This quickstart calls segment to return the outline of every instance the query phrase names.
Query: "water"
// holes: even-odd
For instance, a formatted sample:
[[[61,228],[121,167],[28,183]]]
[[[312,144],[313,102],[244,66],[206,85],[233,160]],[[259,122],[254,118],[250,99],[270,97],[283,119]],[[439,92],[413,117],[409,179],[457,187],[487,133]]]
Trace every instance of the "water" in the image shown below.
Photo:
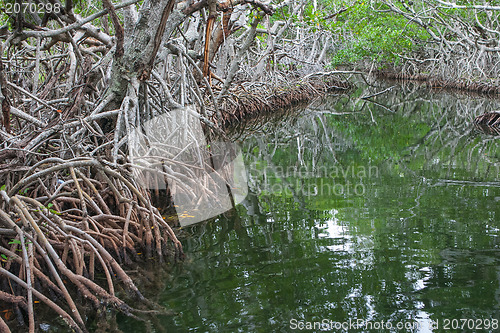
[[[173,317],[160,316],[153,319],[150,329],[155,332],[287,332],[302,328],[306,331],[355,331],[374,331],[379,327],[393,332],[498,331],[500,316],[500,154],[498,138],[475,133],[470,126],[472,119],[483,112],[500,108],[499,101],[444,92],[431,92],[413,85],[395,87],[389,92],[366,101],[360,98],[388,87],[381,84],[377,87],[362,87],[349,95],[333,96],[311,105],[296,116],[281,116],[263,126],[249,124],[240,137],[249,173],[250,195],[238,209],[214,220],[185,229],[184,248],[188,258],[185,262],[174,267],[160,288],[146,291],[155,301],[181,314]],[[147,332],[146,325],[120,316],[120,329],[126,332]]]

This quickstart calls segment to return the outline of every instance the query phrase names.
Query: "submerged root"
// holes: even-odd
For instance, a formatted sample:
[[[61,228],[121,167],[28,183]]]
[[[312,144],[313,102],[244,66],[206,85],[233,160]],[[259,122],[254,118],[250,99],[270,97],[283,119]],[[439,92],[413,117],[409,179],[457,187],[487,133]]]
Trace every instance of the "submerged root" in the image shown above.
[[[6,185],[0,192],[0,258],[2,262],[0,273],[3,282],[0,286],[0,300],[20,308],[28,319],[30,331],[34,331],[33,305],[35,301],[44,303],[66,322],[75,332],[86,332],[82,306],[77,305],[74,300],[75,295],[69,291],[67,285],[72,284],[80,294],[96,308],[109,305],[128,315],[133,315],[139,310],[131,308],[116,296],[116,284],[121,285],[130,296],[147,303],[141,293],[120,264],[131,262],[130,257],[137,258],[139,252],[147,254],[148,258],[154,255],[159,261],[172,257],[179,258],[183,255],[181,245],[170,226],[164,221],[157,208],[153,207],[149,194],[135,184],[133,177],[126,177],[128,171],[112,167],[92,158],[81,158],[67,161],[51,158],[32,168],[20,180],[17,173],[8,173]],[[106,280],[104,288],[94,281],[96,274],[104,275]],[[1,320],[0,330],[9,332],[2,327],[7,325]],[[54,295],[55,301],[45,295]]]
[[[349,89],[350,85],[323,73],[319,79],[291,83],[277,75],[276,80],[233,84],[234,70],[220,86],[204,77],[196,62],[181,48],[169,43],[162,61],[151,63],[151,78],[147,70],[122,76],[121,68],[104,51],[76,52],[79,43],[73,43],[74,49],[54,57],[50,50],[36,50],[36,59],[41,59],[43,74],[33,74],[31,61],[22,62],[17,59],[32,59],[33,49],[9,47],[0,60],[1,94],[4,98],[0,137],[0,302],[11,306],[17,318],[0,318],[0,331],[17,321],[35,331],[35,303],[44,303],[75,331],[85,332],[84,305],[89,303],[99,310],[107,304],[130,316],[140,313],[139,309],[129,307],[116,293],[121,286],[129,295],[147,303],[134,283],[121,266],[154,257],[159,261],[183,257],[182,248],[172,229],[163,219],[153,202],[167,201],[175,196],[185,198],[188,207],[219,207],[217,191],[232,189],[227,181],[235,170],[228,161],[234,152],[226,152],[225,146],[217,148],[215,143],[226,140],[224,129],[243,120],[274,113],[333,91]],[[198,212],[187,211],[183,218],[194,217]],[[81,304],[74,300],[78,295],[89,301]],[[286,88],[277,88],[277,82],[288,82]],[[207,216],[203,210],[198,216]]]

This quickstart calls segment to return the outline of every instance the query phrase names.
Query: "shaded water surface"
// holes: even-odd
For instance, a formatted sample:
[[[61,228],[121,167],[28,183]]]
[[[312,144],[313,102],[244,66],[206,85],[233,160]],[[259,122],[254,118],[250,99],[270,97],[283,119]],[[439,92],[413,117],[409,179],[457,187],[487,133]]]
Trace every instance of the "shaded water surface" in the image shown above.
[[[449,93],[430,92],[414,86],[397,87],[368,101],[361,99],[387,87],[359,88],[349,95],[333,96],[311,105],[297,116],[281,117],[262,126],[248,124],[239,136],[248,170],[250,194],[236,212],[228,213],[214,220],[185,229],[184,249],[188,259],[174,268],[161,288],[145,292],[157,301],[181,315],[170,317],[158,316],[152,326],[154,332],[287,332],[319,322],[325,325],[312,330],[346,331],[346,323],[360,321],[359,331],[392,327],[392,331],[409,331],[410,324],[415,332],[442,332],[447,328],[468,327],[498,332],[500,313],[500,152],[498,138],[475,133],[470,126],[473,118],[485,111],[500,109],[498,101]],[[120,318],[120,329],[126,332],[146,332],[144,325],[127,318]],[[475,319],[457,323],[454,319]],[[406,329],[396,330],[398,325],[407,325]]]

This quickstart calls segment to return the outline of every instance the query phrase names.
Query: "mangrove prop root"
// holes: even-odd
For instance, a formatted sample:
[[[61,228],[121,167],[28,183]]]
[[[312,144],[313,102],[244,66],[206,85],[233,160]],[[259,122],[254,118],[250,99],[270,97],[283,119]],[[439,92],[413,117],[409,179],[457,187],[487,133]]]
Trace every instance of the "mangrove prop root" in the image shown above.
[[[35,300],[44,303],[65,321],[75,332],[86,332],[86,326],[81,314],[84,309],[77,306],[74,297],[66,287],[69,282],[97,308],[108,304],[128,315],[145,311],[132,308],[115,295],[116,285],[122,285],[130,296],[143,301],[144,305],[151,305],[142,295],[132,280],[116,260],[124,254],[135,256],[147,248],[156,247],[155,255],[160,259],[175,251],[176,257],[183,257],[182,248],[169,224],[165,223],[157,209],[152,204],[149,194],[140,189],[126,171],[103,164],[96,159],[81,159],[73,160],[48,159],[25,174],[12,172],[8,174],[7,184],[18,184],[0,190],[0,252],[2,263],[0,275],[10,283],[0,286],[0,301],[18,306],[26,312],[29,330],[34,331],[36,318],[33,308]],[[104,273],[108,287],[104,288],[91,279],[97,270]],[[7,324],[0,320],[0,331],[8,333]],[[61,301],[55,302],[45,295],[59,295]],[[165,252],[160,249],[171,247],[173,251]],[[115,213],[121,211],[126,212],[123,217]]]
[[[434,89],[452,89],[469,92],[492,95],[500,94],[500,86],[491,83],[481,82],[470,82],[463,80],[452,80],[441,78],[427,74],[421,74],[419,73],[415,74],[401,73],[389,71],[376,71],[375,74],[381,78],[402,81],[411,81],[422,82],[428,87]]]
[[[247,120],[264,115],[276,112],[285,108],[289,108],[333,92],[345,91],[351,88],[350,84],[346,82],[331,78],[325,79],[315,79],[304,82],[300,81],[294,82],[284,87],[278,88],[261,84],[254,86],[250,83],[246,87],[242,86],[237,90],[233,91],[227,98],[223,98],[222,102],[223,110],[223,126],[227,127],[239,122],[244,119]]]
[[[307,75],[293,83],[288,78],[300,77],[278,68],[297,68],[292,61],[308,62],[306,72],[320,70],[313,59],[322,64],[329,47],[329,40],[320,41],[322,51],[288,59],[282,58],[299,44],[295,41],[281,43],[288,28],[293,28],[291,19],[269,37],[275,40],[255,57],[254,42],[258,23],[273,12],[273,8],[258,1],[227,1],[225,6],[212,0],[195,2],[166,0],[145,2],[151,9],[137,12],[134,0],[126,0],[117,5],[105,0],[105,9],[84,18],[72,14],[71,1],[59,15],[46,16],[35,30],[23,20],[0,41],[0,97],[2,106],[0,132],[0,301],[11,305],[19,320],[33,333],[37,321],[36,302],[45,303],[75,331],[85,331],[86,303],[100,309],[108,304],[132,317],[144,309],[130,308],[118,295],[122,288],[148,309],[155,305],[146,300],[121,265],[142,257],[159,261],[183,258],[182,247],[173,230],[154,205],[162,197],[168,202],[172,194],[181,194],[194,202],[213,195],[214,182],[195,182],[178,171],[196,176],[183,162],[168,154],[160,172],[154,168],[154,181],[170,188],[158,187],[151,192],[133,176],[138,167],[131,158],[129,135],[150,121],[180,110],[183,119],[165,125],[164,140],[158,140],[158,151],[170,150],[176,137],[198,137],[188,124],[188,115],[197,117],[203,124],[207,138],[224,137],[224,129],[235,123],[264,115],[268,117],[279,109],[294,106],[335,90],[346,90],[350,86],[328,75]],[[209,4],[212,29],[207,29],[204,67],[199,62],[202,49],[189,46],[183,31],[200,31],[190,18]],[[240,5],[250,11],[259,8],[260,14],[251,19],[251,30],[229,43],[229,39],[242,25],[231,22],[231,11]],[[115,37],[110,36],[108,26],[94,26],[92,21],[107,14],[111,15]],[[191,165],[210,166],[202,156],[201,145],[194,144]],[[5,324],[16,325],[3,317],[0,321],[0,331],[7,331]],[[297,16],[307,2],[301,1],[291,14]],[[123,28],[114,12],[123,7]],[[275,54],[273,45],[283,44],[283,55]],[[209,67],[230,59],[225,69]],[[57,19],[57,28],[51,29],[46,23]],[[82,296],[87,302],[75,302],[75,295]],[[264,69],[272,64],[274,69],[269,76]],[[223,12],[222,28],[217,18]],[[96,277],[104,277],[101,284],[96,283]],[[307,37],[298,41],[305,46]]]
[[[33,304],[38,301],[46,304],[76,332],[85,332],[85,308],[74,300],[76,291],[96,309],[109,305],[130,316],[144,312],[143,309],[132,308],[116,295],[117,287],[121,286],[132,297],[140,300],[139,306],[160,308],[144,297],[120,264],[144,253],[148,259],[154,256],[158,262],[168,259],[179,259],[183,257],[182,247],[173,230],[153,204],[150,192],[138,184],[126,156],[126,132],[130,131],[133,116],[141,113],[136,107],[146,104],[138,102],[136,83],[132,82],[121,110],[103,110],[112,100],[106,96],[92,104],[94,108],[86,117],[60,124],[53,114],[45,121],[50,124],[43,129],[29,133],[16,126],[17,131],[24,134],[15,137],[8,133],[4,134],[6,148],[0,150],[0,274],[6,283],[0,284],[0,300],[13,306],[21,319],[27,318],[29,332],[35,331],[36,316]],[[230,126],[234,123],[273,113],[280,109],[297,105],[333,91],[342,91],[350,88],[349,84],[324,76],[320,79],[297,81],[279,89],[266,84],[241,83],[222,97],[219,104],[209,102],[215,100],[208,84],[205,95],[197,97],[199,101],[206,101],[207,117],[201,120],[212,130]],[[187,166],[177,161],[176,165],[164,166],[176,184],[175,189],[195,198],[211,195],[210,189],[202,184],[193,184],[178,178],[183,175],[173,171],[173,167],[183,169]],[[115,130],[102,130],[113,117],[118,117]],[[104,287],[94,281],[97,272],[105,277]],[[65,115],[75,117],[76,108],[67,109]],[[0,330],[5,331],[5,322],[0,320]],[[46,295],[56,295],[54,302]],[[171,136],[178,132],[178,128],[173,130]]]
[[[475,118],[474,123],[475,127],[480,131],[492,135],[500,135],[500,111],[494,111],[492,112],[488,112],[481,115]]]

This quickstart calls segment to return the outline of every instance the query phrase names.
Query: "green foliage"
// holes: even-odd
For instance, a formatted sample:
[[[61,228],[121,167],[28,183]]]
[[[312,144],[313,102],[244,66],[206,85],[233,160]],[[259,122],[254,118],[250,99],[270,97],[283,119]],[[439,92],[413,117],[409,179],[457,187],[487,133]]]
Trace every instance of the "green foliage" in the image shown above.
[[[19,194],[24,195],[26,195],[30,189],[29,186],[28,188],[22,189],[19,190]]]
[[[3,263],[8,263],[11,259],[12,258],[4,254],[0,254],[0,262],[3,266]]]
[[[8,243],[9,245],[16,244],[21,245],[21,241],[17,239],[13,239]]]
[[[333,37],[335,52],[331,55],[332,67],[345,64],[354,64],[364,59],[369,59],[379,64],[390,63],[401,63],[401,55],[407,55],[418,49],[419,44],[429,39],[428,33],[415,23],[409,22],[405,18],[390,11],[388,7],[379,1],[371,1],[319,0],[315,9],[311,1],[306,5],[300,15],[292,18],[295,24],[315,33],[327,32]],[[273,20],[287,20],[291,14],[289,8],[285,7],[273,16]]]
[[[367,58],[378,63],[393,63],[398,64],[401,60],[401,55],[409,53],[415,49],[419,42],[428,39],[427,33],[415,24],[408,23],[406,19],[387,10],[387,7],[377,2],[369,3],[357,1],[344,12],[340,14],[334,27],[338,33],[336,37],[340,46],[340,50],[335,54],[332,60],[332,65],[351,64]]]
[[[12,245],[22,245],[22,244],[21,240],[17,239],[13,239],[7,244]],[[25,242],[25,248],[28,249],[28,245],[33,243],[29,241],[28,240],[27,242],[25,238],[24,244]],[[22,252],[22,249],[19,249],[19,248],[15,251]],[[3,256],[1,257],[5,259]]]
[[[53,207],[53,203],[50,203],[46,206],[40,205],[40,209],[36,211],[41,211],[46,210],[53,214],[57,215],[61,215],[61,213],[50,207]]]

